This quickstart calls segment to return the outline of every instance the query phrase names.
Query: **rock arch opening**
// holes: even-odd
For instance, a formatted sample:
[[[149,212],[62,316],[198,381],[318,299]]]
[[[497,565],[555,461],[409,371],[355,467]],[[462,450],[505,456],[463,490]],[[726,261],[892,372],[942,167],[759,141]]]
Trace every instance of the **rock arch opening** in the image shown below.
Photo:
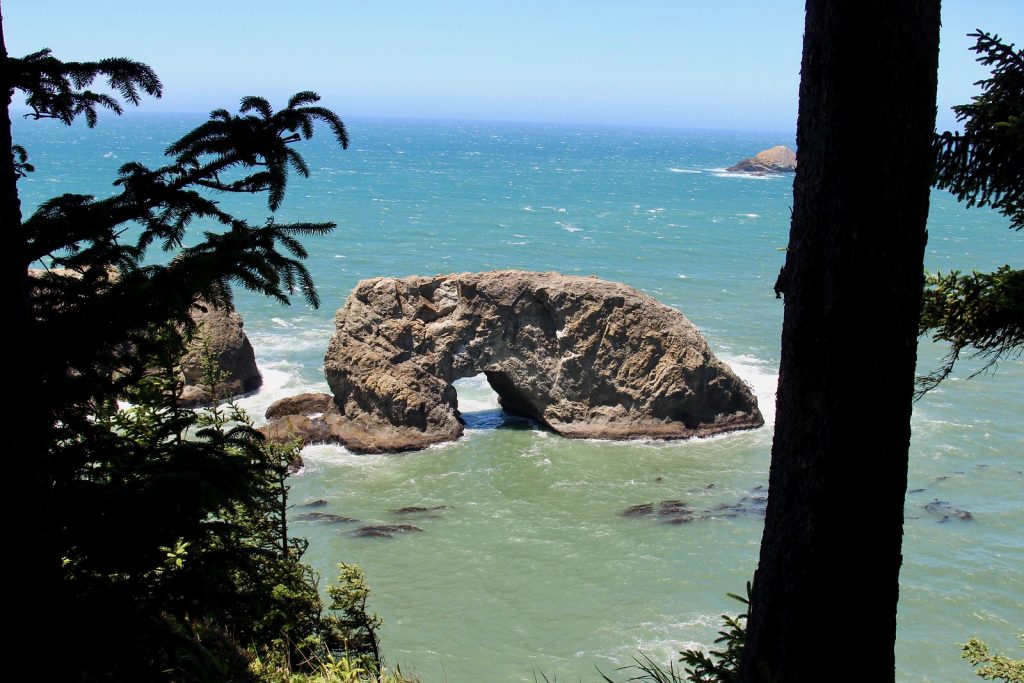
[[[451,382],[457,393],[457,408],[466,430],[481,430],[524,427],[534,425],[535,421],[515,415],[502,407],[499,394],[490,386],[485,372],[459,379]]]

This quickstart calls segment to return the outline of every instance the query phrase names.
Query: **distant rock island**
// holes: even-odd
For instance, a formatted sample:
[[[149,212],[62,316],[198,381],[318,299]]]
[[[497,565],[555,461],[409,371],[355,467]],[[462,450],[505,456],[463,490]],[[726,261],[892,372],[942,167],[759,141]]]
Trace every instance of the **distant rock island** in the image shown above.
[[[751,158],[744,159],[726,170],[730,172],[737,172],[759,174],[772,173],[795,172],[797,164],[796,153],[791,149],[785,146],[780,145],[761,151]]]
[[[309,394],[280,401],[268,409],[265,433],[278,441],[296,435],[308,442],[338,442],[357,452],[409,451],[458,438],[464,432],[453,381],[483,373],[507,412],[530,417],[563,436],[574,438],[685,438],[759,427],[764,423],[752,390],[712,353],[696,327],[681,313],[626,285],[593,278],[521,271],[494,271],[424,277],[380,278],[361,281],[335,316],[336,330],[325,357],[325,373],[333,395]]]

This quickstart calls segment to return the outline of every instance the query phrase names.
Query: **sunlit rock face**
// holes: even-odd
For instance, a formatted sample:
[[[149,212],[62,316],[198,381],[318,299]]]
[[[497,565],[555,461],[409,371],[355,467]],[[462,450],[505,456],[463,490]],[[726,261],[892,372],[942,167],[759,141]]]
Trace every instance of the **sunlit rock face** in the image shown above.
[[[484,373],[506,411],[530,417],[566,438],[685,438],[758,427],[764,424],[751,389],[712,354],[696,327],[681,313],[626,285],[585,277],[518,271],[494,271],[426,277],[380,278],[361,281],[335,316],[336,328],[325,359],[325,373],[334,398],[329,407],[305,418],[317,439],[338,441],[357,451],[404,451],[458,438],[464,430],[452,381]],[[295,416],[280,416],[276,419],[306,425]]]
[[[791,149],[785,146],[776,146],[757,153],[754,157],[741,160],[735,165],[726,169],[726,171],[758,174],[794,172],[797,166],[797,160],[796,153]]]
[[[223,376],[215,388],[216,399],[221,399],[253,392],[262,385],[262,377],[256,364],[254,350],[244,331],[244,324],[240,315],[232,309],[217,308],[203,302],[192,309],[191,316],[197,325],[197,333],[189,345],[181,362],[182,376],[185,384],[181,399],[182,405],[193,406],[208,405],[213,401],[205,374],[205,360],[208,354]]]

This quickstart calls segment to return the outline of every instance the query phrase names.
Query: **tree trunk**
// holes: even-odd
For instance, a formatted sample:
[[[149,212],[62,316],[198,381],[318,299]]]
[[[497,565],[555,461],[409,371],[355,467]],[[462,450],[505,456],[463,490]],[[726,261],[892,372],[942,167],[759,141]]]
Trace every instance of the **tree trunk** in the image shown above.
[[[854,667],[858,681],[893,681],[896,616],[918,321],[923,281],[923,259],[933,159],[931,143],[934,126],[940,0],[807,0],[802,64],[793,217],[786,263],[776,288],[785,295],[782,349],[768,507],[740,681],[816,682],[837,677],[843,668]],[[858,578],[853,583],[839,580],[849,570]]]
[[[27,252],[12,144],[12,126],[9,108],[13,100],[13,77],[3,36],[3,19],[0,13],[0,177],[0,311],[9,361],[5,378],[5,392],[11,399],[6,406],[6,422],[12,426],[5,439],[5,452],[11,480],[4,493],[4,519],[16,521],[16,528],[8,532],[16,538],[16,547],[7,564],[9,583],[22,598],[11,602],[8,618],[18,625],[10,639],[9,651],[18,654],[10,659],[10,676],[14,679],[29,678],[44,659],[59,670],[63,659],[53,642],[42,635],[63,607],[55,592],[60,570],[60,559],[52,542],[52,506],[48,504],[52,481],[44,446],[53,429],[50,411],[40,410],[43,391],[38,360],[45,353],[36,342],[30,306]]]

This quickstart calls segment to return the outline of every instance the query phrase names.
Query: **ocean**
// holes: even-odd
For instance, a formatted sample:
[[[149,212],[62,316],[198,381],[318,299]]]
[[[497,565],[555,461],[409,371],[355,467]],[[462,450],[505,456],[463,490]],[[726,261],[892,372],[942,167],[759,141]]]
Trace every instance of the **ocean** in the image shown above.
[[[794,142],[786,134],[504,123],[350,120],[351,149],[333,147],[326,130],[300,147],[313,171],[310,179],[293,178],[277,220],[335,221],[332,235],[304,240],[322,304],[316,311],[297,300],[289,308],[240,290],[236,300],[264,377],[264,388],[241,402],[258,421],[272,400],[304,391],[327,390],[321,368],[335,313],[360,278],[515,268],[589,275],[627,283],[680,310],[701,329],[715,353],[753,386],[768,424],[762,429],[682,443],[569,441],[502,413],[482,376],[458,382],[459,402],[470,428],[459,442],[399,455],[357,455],[335,446],[307,446],[304,469],[291,479],[292,532],[310,540],[306,558],[328,584],[339,561],[361,564],[373,591],[369,605],[383,617],[382,641],[386,659],[425,682],[599,680],[598,669],[611,676],[642,653],[666,664],[682,648],[713,645],[722,614],[739,610],[728,592],[742,593],[756,566],[763,520],[758,512],[768,478],[782,309],[771,288],[784,259],[792,200],[792,176],[756,177],[724,173],[724,168],[767,147]],[[1024,439],[1020,417],[1024,399],[1024,361],[1011,359],[979,378],[965,380],[978,363],[963,362],[956,375],[915,404],[898,620],[897,681],[948,682],[971,679],[970,666],[959,659],[959,644],[978,634],[998,651],[1020,656],[1016,633],[1024,627]],[[25,215],[49,196],[66,192],[108,195],[118,167],[131,159],[157,166],[162,148],[202,120],[197,116],[131,114],[104,118],[95,130],[16,120],[14,141],[25,146],[37,171],[20,183]],[[1008,230],[1006,219],[988,210],[964,208],[946,193],[934,192],[930,219],[927,269],[985,269],[1024,263],[1024,236]],[[674,525],[620,514],[629,506],[681,498],[700,510],[741,503],[741,514]],[[328,505],[316,509],[375,523],[411,523],[424,530],[387,539],[354,537],[349,526],[299,520],[303,503],[323,499]],[[258,222],[270,216],[265,204],[251,197],[226,197],[221,203]],[[944,348],[924,339],[919,352],[919,370],[938,368]],[[873,502],[873,490],[849,501],[851,515]],[[822,627],[839,618],[822,595]],[[439,509],[411,515],[394,512],[408,505]],[[856,664],[856,642],[838,648]],[[850,554],[851,566],[871,559]]]

